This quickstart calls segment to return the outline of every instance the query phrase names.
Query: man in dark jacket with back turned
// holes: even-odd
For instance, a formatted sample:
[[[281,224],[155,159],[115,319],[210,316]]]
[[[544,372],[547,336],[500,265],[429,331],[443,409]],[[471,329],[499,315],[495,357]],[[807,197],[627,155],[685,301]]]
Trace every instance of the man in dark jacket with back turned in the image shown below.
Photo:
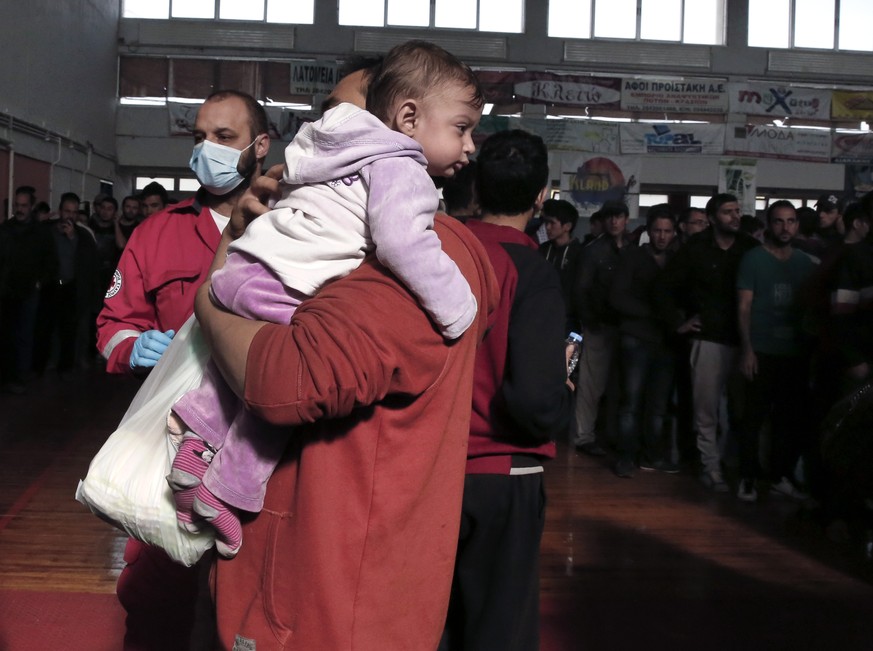
[[[539,637],[539,548],[545,520],[543,462],[555,457],[555,436],[566,432],[571,412],[571,395],[566,383],[564,311],[559,280],[553,268],[537,253],[535,244],[524,232],[525,225],[544,198],[548,181],[547,150],[540,137],[518,130],[497,133],[484,142],[477,160],[477,186],[482,218],[465,222],[485,247],[500,284],[500,302],[488,320],[488,333],[476,353],[472,410],[459,543],[448,620],[440,650],[471,649],[537,649]]]

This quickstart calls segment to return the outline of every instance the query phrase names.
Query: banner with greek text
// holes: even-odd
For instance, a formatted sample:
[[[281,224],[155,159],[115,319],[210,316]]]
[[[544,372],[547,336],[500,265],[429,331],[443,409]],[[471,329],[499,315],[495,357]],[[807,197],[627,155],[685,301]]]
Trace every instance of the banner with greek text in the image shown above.
[[[488,102],[501,105],[530,103],[581,108],[587,107],[619,108],[621,95],[621,78],[598,77],[540,72],[510,72],[478,71],[477,75],[483,88]]]
[[[732,194],[737,197],[742,214],[756,215],[756,173],[757,161],[747,159],[724,159],[719,162],[718,192]]]
[[[290,94],[308,95],[328,95],[334,88],[337,81],[337,71],[338,67],[336,61],[292,60],[290,64]]]
[[[722,154],[724,150],[725,128],[723,124],[632,123],[620,125],[621,154],[656,154],[667,153],[690,154]]]
[[[639,180],[642,160],[638,157],[618,156],[603,156],[595,154],[563,152],[554,157],[553,164],[560,164],[561,176],[561,198],[569,201],[577,207],[581,216],[589,217],[607,201],[615,200],[627,202],[630,212],[630,218],[634,220],[638,216],[639,196]]]
[[[770,116],[775,118],[794,117],[819,120],[830,120],[832,91],[827,90],[791,87],[762,82],[753,83],[729,83],[729,109],[731,113]]]
[[[832,144],[832,162],[839,163],[861,163],[873,161],[873,133],[859,133],[853,134],[837,133],[833,135]]]
[[[829,162],[831,155],[831,133],[826,131],[757,125],[728,125],[725,141],[725,153],[739,156],[750,155],[759,157],[795,160]]]
[[[724,114],[728,105],[728,90],[726,81],[712,79],[656,80],[626,78],[622,79],[621,106],[623,110],[639,112],[688,113]]]
[[[873,119],[873,91],[833,91],[832,98],[832,109],[831,114],[834,119],[851,119],[866,120]]]

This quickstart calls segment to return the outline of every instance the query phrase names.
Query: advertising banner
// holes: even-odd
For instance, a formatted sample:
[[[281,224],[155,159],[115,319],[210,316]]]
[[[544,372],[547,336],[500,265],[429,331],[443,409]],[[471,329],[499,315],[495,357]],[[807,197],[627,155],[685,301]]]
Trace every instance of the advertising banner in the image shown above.
[[[862,163],[873,161],[873,133],[857,133],[853,134],[837,133],[833,135],[832,144],[832,162],[839,163]]]
[[[167,106],[169,125],[169,135],[179,135],[190,136],[193,132],[196,116],[201,104],[171,102],[167,101]]]
[[[722,154],[724,149],[725,128],[724,124],[633,123],[620,125],[621,154],[658,154],[665,153],[688,154]]]
[[[829,162],[831,155],[831,135],[829,131],[790,128],[761,125],[728,125],[725,143],[725,153],[735,155],[750,155],[758,157],[774,158],[790,160]]]
[[[482,85],[488,102],[496,104],[512,104],[523,103],[582,108],[587,107],[619,108],[621,95],[621,78],[598,77],[579,75],[566,75],[544,72],[502,72],[480,71],[476,73]]]
[[[740,113],[751,115],[771,116],[775,118],[794,117],[819,120],[830,120],[832,91],[826,90],[793,87],[761,82],[752,83],[729,83],[729,109],[731,113]]]
[[[561,165],[561,198],[569,201],[577,207],[581,216],[591,216],[604,202],[613,200],[624,201],[630,209],[630,219],[636,219],[638,212],[638,191],[641,162],[640,157],[614,156],[605,156],[588,153],[575,154],[564,151],[554,162]]]
[[[655,80],[624,78],[622,82],[621,105],[622,110],[641,112],[688,113],[707,113],[722,114],[727,111],[728,101],[728,90],[726,81],[713,79]]]
[[[747,159],[722,159],[719,164],[718,192],[732,194],[738,198],[739,203],[742,214],[756,215],[756,161]]]
[[[290,93],[295,94],[328,95],[335,87],[337,80],[337,71],[338,67],[336,61],[292,60],[290,64]]]
[[[845,185],[844,198],[855,200],[859,199],[869,192],[873,191],[873,162],[865,164],[849,164],[845,165]]]
[[[271,106],[267,106],[265,109],[268,118],[269,132],[271,139],[286,142],[290,142],[303,124],[317,120],[320,117],[318,111],[296,111],[285,107]]]
[[[834,119],[853,119],[864,120],[873,119],[873,91],[833,91],[832,96],[832,109],[831,114]]]
[[[478,148],[486,138],[495,132],[513,129],[521,129],[540,136],[551,151],[556,150],[589,151],[616,155],[619,151],[619,128],[616,124],[584,120],[563,120],[499,116],[483,116],[473,135],[474,142]]]
[[[528,118],[510,118],[508,127],[522,129],[540,136],[550,149],[554,149],[593,152],[615,155],[619,153],[619,128],[616,124],[578,120],[563,120]]]

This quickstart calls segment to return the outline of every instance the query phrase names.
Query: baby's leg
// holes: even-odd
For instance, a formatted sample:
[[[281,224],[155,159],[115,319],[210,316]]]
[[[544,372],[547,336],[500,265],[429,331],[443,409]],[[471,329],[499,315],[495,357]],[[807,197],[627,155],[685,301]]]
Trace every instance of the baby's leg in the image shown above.
[[[240,407],[240,402],[225,382],[214,362],[209,361],[199,387],[186,393],[173,406],[170,421],[182,422],[184,432],[181,443],[172,464],[167,480],[172,490],[179,524],[184,529],[197,530],[196,517],[193,512],[194,490],[199,484],[213,457],[215,451],[223,445],[225,437]]]
[[[241,543],[241,528],[234,508],[259,512],[263,499],[263,486],[281,454],[263,450],[279,435],[263,435],[259,430],[268,426],[249,414],[224,382],[216,367],[210,362],[211,373],[206,386],[185,395],[174,407],[174,411],[203,442],[186,436],[168,479],[174,491],[180,525],[188,529],[195,529],[200,515],[216,528],[221,555],[234,556]],[[211,287],[213,299],[236,314],[247,318],[287,324],[296,309],[306,296],[283,285],[277,276],[260,261],[245,254],[232,251],[222,269],[213,274]],[[212,473],[214,486],[205,487],[200,483],[211,463],[217,464]],[[262,454],[274,458],[266,471],[257,470],[258,460]],[[240,478],[262,476],[251,483]],[[229,441],[233,441],[229,451],[224,451]],[[224,409],[231,405],[234,410],[232,414]]]
[[[194,494],[193,510],[216,529],[218,553],[227,557],[234,557],[242,542],[242,532],[237,510],[258,512],[262,508],[266,484],[287,445],[287,428],[269,425],[245,410],[241,410],[228,432],[224,445],[216,454]]]

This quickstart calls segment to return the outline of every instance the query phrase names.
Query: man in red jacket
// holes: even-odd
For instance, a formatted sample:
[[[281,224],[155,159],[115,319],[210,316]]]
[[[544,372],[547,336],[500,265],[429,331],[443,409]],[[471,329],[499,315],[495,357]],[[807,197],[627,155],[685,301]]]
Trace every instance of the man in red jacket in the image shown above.
[[[98,318],[98,348],[107,361],[107,370],[112,373],[146,372],[155,365],[176,331],[193,313],[194,293],[203,281],[213,259],[221,234],[237,201],[248,186],[248,181],[258,172],[269,149],[268,122],[263,108],[251,96],[235,91],[219,91],[208,98],[199,111],[195,124],[195,151],[190,164],[202,183],[196,197],[171,206],[147,219],[133,233],[121,257]],[[223,169],[206,169],[213,159],[212,149],[230,157]]]
[[[199,110],[195,124],[195,149],[190,163],[202,186],[196,197],[150,216],[134,231],[122,255],[98,318],[98,348],[107,361],[108,373],[145,373],[155,365],[177,331],[192,314],[196,290],[206,277],[231,211],[260,168],[269,148],[266,113],[251,96],[235,91],[220,91],[209,97]],[[128,614],[125,650],[188,649],[196,617],[199,565],[189,569],[175,563],[161,550],[131,539],[124,550],[125,567],[118,580],[117,593]],[[218,151],[227,163],[217,170],[204,165],[204,152]]]
[[[470,419],[475,351],[500,292],[486,254],[478,240],[461,223],[438,215],[435,228],[444,249],[464,274],[481,309],[469,331],[453,342],[444,341],[411,293],[371,256],[354,273],[323,288],[316,297],[302,303],[290,325],[263,324],[222,311],[208,299],[208,282],[198,293],[197,314],[217,365],[251,412],[275,425],[288,425],[289,447],[268,484],[263,511],[244,525],[245,544],[233,561],[217,561],[215,591],[220,640],[223,648],[384,650],[389,649],[436,649],[444,625],[456,549]]]

